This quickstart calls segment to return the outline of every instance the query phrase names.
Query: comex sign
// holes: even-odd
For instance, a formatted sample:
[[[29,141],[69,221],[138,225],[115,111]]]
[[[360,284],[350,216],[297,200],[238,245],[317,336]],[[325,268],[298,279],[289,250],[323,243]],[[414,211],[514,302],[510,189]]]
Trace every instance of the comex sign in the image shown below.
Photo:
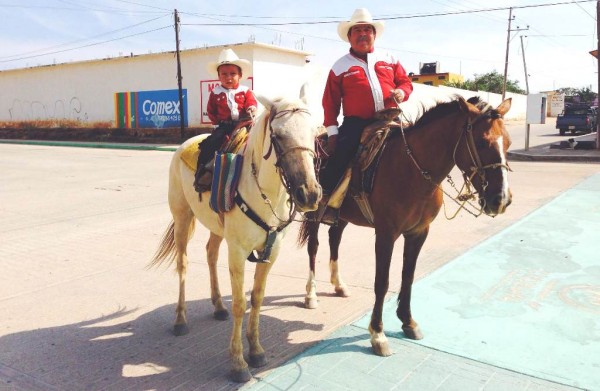
[[[178,90],[160,90],[156,91],[147,91],[115,93],[115,121],[118,127],[133,128],[153,128],[176,127],[180,126],[181,120],[181,113]],[[184,126],[188,126],[187,105],[187,90],[183,89]]]
[[[141,102],[141,110],[138,111],[139,115],[139,127],[154,127],[158,128],[169,127],[175,127],[180,126],[181,116],[179,100],[179,91],[175,90],[145,91],[138,92],[138,102]],[[187,90],[183,89],[184,126],[187,126]]]

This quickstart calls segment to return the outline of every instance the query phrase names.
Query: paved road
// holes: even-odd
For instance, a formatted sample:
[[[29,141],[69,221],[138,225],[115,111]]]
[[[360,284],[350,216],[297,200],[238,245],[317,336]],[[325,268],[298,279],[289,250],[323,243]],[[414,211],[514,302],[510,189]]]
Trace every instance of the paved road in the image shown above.
[[[0,217],[3,223],[0,229],[0,320],[0,388],[20,390],[143,389],[236,389],[240,387],[226,380],[230,323],[213,321],[203,247],[208,235],[199,228],[189,248],[190,259],[188,290],[190,334],[176,339],[170,334],[177,294],[176,276],[169,270],[144,270],[170,217],[166,202],[167,170],[171,155],[168,151],[117,150],[0,144]],[[335,297],[328,282],[327,251],[322,250],[317,267],[321,307],[311,312],[302,308],[305,279],[307,272],[305,250],[295,248],[294,239],[297,227],[293,226],[270,278],[261,323],[262,341],[270,361],[268,366],[252,373],[259,378],[370,310],[373,298],[372,289],[374,271],[372,231],[354,226],[347,230],[342,249],[342,274],[354,293],[348,300]],[[501,231],[600,170],[597,164],[514,162],[511,177],[514,201],[507,214],[493,219],[462,214],[451,222],[440,217],[433,225],[417,269],[417,279],[423,278],[487,238]],[[393,258],[391,290],[395,291],[399,285],[401,253],[398,248]],[[230,299],[227,266],[222,262],[219,271],[223,295]],[[250,287],[253,266],[247,265],[246,287]],[[321,243],[327,243],[323,229]]]
[[[572,137],[571,135],[567,136],[560,136],[557,129],[555,127],[556,121],[556,117],[548,117],[545,124],[534,124],[530,125],[529,146],[530,147],[553,143],[557,143]],[[512,140],[511,150],[523,149],[525,146],[526,124],[522,121],[506,121],[507,128]],[[579,136],[582,133],[578,133]]]

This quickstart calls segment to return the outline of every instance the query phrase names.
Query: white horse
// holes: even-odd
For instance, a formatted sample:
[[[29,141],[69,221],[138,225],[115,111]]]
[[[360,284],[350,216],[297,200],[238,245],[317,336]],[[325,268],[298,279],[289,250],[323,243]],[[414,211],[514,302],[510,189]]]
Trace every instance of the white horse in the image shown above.
[[[277,257],[286,226],[292,221],[294,207],[301,211],[315,210],[321,197],[321,188],[316,178],[314,164],[314,148],[317,131],[304,100],[291,100],[279,99],[271,101],[263,97],[258,98],[267,109],[259,116],[251,130],[244,152],[244,161],[237,191],[242,200],[228,212],[218,215],[209,206],[210,193],[203,193],[201,202],[193,187],[194,172],[183,163],[180,157],[184,149],[191,144],[197,144],[199,136],[189,139],[175,152],[170,167],[168,201],[173,218],[151,263],[157,265],[165,261],[172,262],[176,259],[179,278],[179,294],[174,331],[175,335],[185,335],[188,331],[186,318],[185,281],[187,262],[186,246],[193,234],[196,218],[211,232],[206,248],[210,273],[211,297],[214,308],[214,317],[221,320],[229,318],[220,293],[216,268],[220,243],[225,238],[228,248],[228,259],[232,291],[232,310],[234,322],[230,344],[231,366],[231,379],[238,382],[246,382],[252,378],[247,364],[243,357],[242,330],[243,317],[246,309],[246,299],[243,285],[245,264],[248,257],[256,250],[266,262],[257,264],[251,298],[251,308],[246,333],[249,344],[249,364],[256,368],[266,364],[264,351],[259,341],[259,314],[264,295],[267,276]]]

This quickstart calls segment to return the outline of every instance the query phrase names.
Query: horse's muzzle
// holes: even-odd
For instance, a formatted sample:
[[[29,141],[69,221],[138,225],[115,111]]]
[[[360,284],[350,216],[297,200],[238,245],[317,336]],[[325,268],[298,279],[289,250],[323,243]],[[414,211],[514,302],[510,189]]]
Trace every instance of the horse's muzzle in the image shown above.
[[[322,196],[322,188],[318,184],[312,188],[310,188],[305,184],[296,188],[296,189],[293,193],[293,197],[297,207],[301,212],[307,212],[316,210],[319,202]]]
[[[493,217],[497,215],[502,214],[506,211],[506,209],[512,202],[512,194],[509,189],[506,193],[502,193],[496,194],[486,197],[481,197],[478,201],[482,209],[485,214]]]

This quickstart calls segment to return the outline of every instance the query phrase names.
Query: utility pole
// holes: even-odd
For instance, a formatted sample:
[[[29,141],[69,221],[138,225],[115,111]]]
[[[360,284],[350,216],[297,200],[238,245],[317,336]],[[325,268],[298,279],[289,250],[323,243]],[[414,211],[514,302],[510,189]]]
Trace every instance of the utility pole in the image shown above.
[[[526,94],[529,95],[528,75],[527,70],[525,56],[523,41],[523,36],[521,35],[520,37],[522,54],[525,77],[526,89]],[[525,151],[529,150],[530,127],[530,125],[527,120],[525,136]]]
[[[519,31],[528,30],[529,26],[525,29],[520,29],[518,25],[516,30],[511,29],[511,24],[514,17],[512,14],[512,7],[510,7],[509,10],[508,26],[507,33],[507,38],[506,49],[505,62],[503,82],[502,95],[502,100],[504,100],[506,93],[507,75],[509,59],[509,49],[511,37],[510,36],[512,31]]]
[[[521,35],[520,37],[522,54],[524,70],[525,75],[526,91],[527,95],[529,94],[528,75],[527,71],[525,55],[523,41],[523,36]]]
[[[597,3],[597,29],[596,27],[597,35],[597,44],[598,56],[600,56],[600,0]],[[596,139],[596,149],[600,151],[600,113],[599,111],[597,120]],[[600,101],[600,59],[597,59],[598,73],[598,98]]]
[[[179,42],[180,44],[179,36],[179,32],[180,22],[177,9],[174,9],[174,20],[176,43],[176,54],[177,70],[177,74],[179,97],[180,119],[180,136],[182,143],[185,138],[184,123],[185,125],[184,119],[185,111],[184,113],[183,94],[182,85],[181,66],[180,57]]]

